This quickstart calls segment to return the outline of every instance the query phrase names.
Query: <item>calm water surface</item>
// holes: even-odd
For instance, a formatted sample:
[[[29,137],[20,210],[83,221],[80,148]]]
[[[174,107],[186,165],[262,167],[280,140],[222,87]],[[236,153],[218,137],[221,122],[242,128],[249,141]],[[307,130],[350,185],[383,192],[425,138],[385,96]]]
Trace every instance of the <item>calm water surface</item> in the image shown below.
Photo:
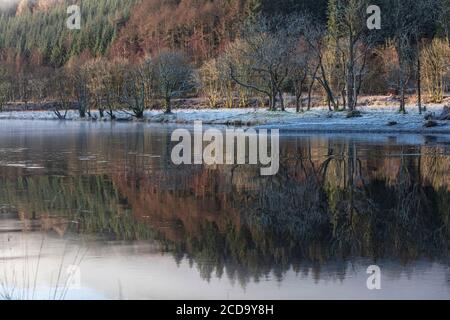
[[[171,147],[170,136],[175,127],[122,123],[92,123],[40,121],[0,121],[0,298],[91,299],[242,299],[303,299],[450,298],[450,136],[408,136],[282,135],[280,172],[274,177],[261,177],[258,166],[174,166],[170,160]],[[382,290],[369,291],[366,286],[367,267],[374,264],[380,266],[382,273]]]

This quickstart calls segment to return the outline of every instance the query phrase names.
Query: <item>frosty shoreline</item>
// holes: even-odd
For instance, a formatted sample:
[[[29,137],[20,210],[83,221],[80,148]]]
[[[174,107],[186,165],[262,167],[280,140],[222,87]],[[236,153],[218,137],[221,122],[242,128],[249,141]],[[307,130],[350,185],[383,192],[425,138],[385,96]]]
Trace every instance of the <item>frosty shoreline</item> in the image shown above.
[[[354,132],[361,133],[409,133],[432,134],[450,134],[450,121],[436,121],[438,126],[430,128],[424,128],[424,114],[420,115],[416,106],[407,106],[407,115],[399,114],[397,106],[388,107],[384,106],[368,106],[357,108],[362,113],[362,117],[346,118],[347,112],[329,112],[327,107],[317,107],[307,112],[297,114],[294,109],[289,109],[285,112],[272,112],[262,109],[249,108],[245,109],[178,109],[168,116],[161,111],[146,111],[143,119],[138,121],[153,123],[184,124],[191,124],[195,121],[201,121],[205,124],[216,125],[248,126],[262,128],[278,128],[283,131],[302,132],[350,133]],[[52,111],[13,111],[0,113],[0,120],[59,120]],[[80,119],[77,111],[70,110],[67,115],[67,120],[76,121],[92,121],[92,119]],[[439,116],[443,109],[443,105],[427,105],[427,111]],[[117,111],[116,115],[118,121],[127,121],[134,120],[128,113]],[[94,115],[98,116],[98,112],[94,111]],[[109,118],[101,120],[109,121]]]

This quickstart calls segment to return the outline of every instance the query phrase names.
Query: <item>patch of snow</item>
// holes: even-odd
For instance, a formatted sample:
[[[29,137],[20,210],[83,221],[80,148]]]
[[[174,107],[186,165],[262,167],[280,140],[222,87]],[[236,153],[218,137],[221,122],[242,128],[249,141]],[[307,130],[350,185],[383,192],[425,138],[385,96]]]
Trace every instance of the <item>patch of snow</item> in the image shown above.
[[[165,114],[161,111],[145,111],[143,121],[154,123],[190,124],[196,121],[201,121],[205,124],[220,125],[254,126],[260,128],[277,128],[283,131],[302,132],[326,132],[347,133],[351,132],[390,133],[437,133],[450,134],[450,121],[438,121],[439,126],[431,128],[424,128],[424,114],[419,114],[416,106],[408,106],[406,114],[398,114],[398,106],[388,106],[372,105],[357,108],[361,113],[361,117],[353,118],[347,118],[347,112],[329,112],[328,107],[317,107],[308,112],[297,113],[291,108],[284,112],[273,112],[263,109],[248,108],[242,109],[177,109],[171,114]],[[58,120],[57,116],[51,111],[22,111],[20,112],[6,112],[0,113],[0,120],[12,119],[17,120]],[[443,104],[437,104],[427,106],[427,111],[439,115],[443,108]],[[76,111],[68,111],[66,120],[90,121],[85,119],[81,119]],[[116,115],[118,120],[133,120],[129,113],[118,111]],[[92,113],[98,116],[98,111]],[[389,126],[388,123],[397,123]],[[102,120],[108,121],[108,118]]]

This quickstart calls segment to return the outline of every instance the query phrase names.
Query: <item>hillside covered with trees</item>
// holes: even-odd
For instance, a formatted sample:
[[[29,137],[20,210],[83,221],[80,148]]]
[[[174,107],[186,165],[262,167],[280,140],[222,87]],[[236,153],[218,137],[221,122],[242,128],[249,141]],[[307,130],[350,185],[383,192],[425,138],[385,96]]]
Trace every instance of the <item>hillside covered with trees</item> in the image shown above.
[[[21,103],[55,101],[55,113],[63,119],[68,108],[76,105],[82,117],[91,115],[91,110],[100,110],[100,118],[108,115],[113,119],[115,110],[125,110],[139,118],[147,108],[162,107],[170,113],[174,98],[201,97],[209,107],[243,107],[251,105],[284,110],[290,102],[299,111],[308,110],[318,104],[328,104],[330,111],[346,110],[354,112],[358,104],[358,97],[363,94],[385,94],[389,92],[397,96],[401,112],[406,112],[405,107],[408,95],[415,96],[421,112],[423,100],[441,104],[449,88],[450,66],[449,32],[450,28],[450,0],[444,0],[302,0],[84,0],[81,5],[82,25],[80,31],[66,28],[67,6],[80,1],[48,0],[6,1],[0,8],[0,110],[9,102]],[[381,8],[381,30],[370,30],[367,26],[367,8],[374,3]]]

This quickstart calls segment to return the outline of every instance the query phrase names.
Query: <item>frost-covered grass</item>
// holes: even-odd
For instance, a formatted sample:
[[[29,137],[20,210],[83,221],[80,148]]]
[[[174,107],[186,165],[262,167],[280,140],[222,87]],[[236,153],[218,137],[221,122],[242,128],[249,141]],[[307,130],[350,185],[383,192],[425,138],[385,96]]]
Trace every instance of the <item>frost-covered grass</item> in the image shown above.
[[[408,106],[406,114],[399,114],[397,106],[375,106],[358,107],[362,117],[352,118],[347,118],[347,112],[329,112],[327,107],[317,107],[302,113],[296,113],[294,109],[289,109],[285,112],[271,112],[264,109],[249,108],[245,109],[178,109],[168,116],[161,111],[146,111],[142,121],[158,123],[168,123],[189,124],[195,121],[201,121],[205,124],[216,124],[253,126],[275,128],[286,130],[310,132],[370,132],[377,133],[398,132],[409,133],[450,133],[450,123],[446,121],[438,121],[438,127],[424,128],[424,114],[420,115],[416,106]],[[0,120],[12,119],[19,120],[59,120],[52,111],[25,111],[23,112],[6,112],[0,113]],[[439,116],[443,109],[443,105],[429,105],[426,110]],[[117,111],[116,115],[119,120],[134,120],[129,114]],[[81,120],[76,111],[68,111],[67,120]],[[98,115],[95,111],[93,114]]]

